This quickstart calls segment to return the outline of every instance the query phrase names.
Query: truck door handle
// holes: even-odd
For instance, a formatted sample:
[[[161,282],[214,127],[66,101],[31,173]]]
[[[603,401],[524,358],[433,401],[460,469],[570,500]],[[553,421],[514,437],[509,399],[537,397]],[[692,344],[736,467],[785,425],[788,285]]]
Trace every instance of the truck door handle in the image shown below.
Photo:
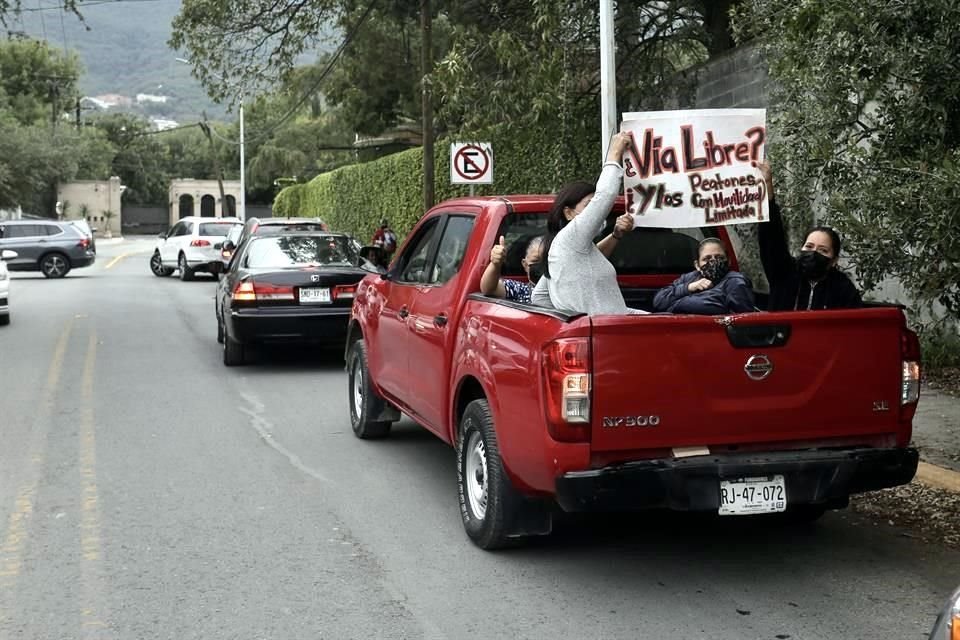
[[[408,307],[405,306],[400,308],[398,315],[401,319],[406,319],[409,315],[409,311]]]
[[[438,327],[444,327],[448,323],[448,319],[446,315],[442,313],[434,317],[434,324]]]

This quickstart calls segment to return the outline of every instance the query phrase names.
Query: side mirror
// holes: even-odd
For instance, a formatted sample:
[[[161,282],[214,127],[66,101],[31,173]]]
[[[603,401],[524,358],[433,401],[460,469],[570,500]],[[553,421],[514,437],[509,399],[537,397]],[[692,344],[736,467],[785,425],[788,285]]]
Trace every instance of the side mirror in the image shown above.
[[[166,232],[160,232],[157,237],[160,239],[166,239],[167,235]]]
[[[17,252],[10,250],[3,250],[0,254],[0,260],[12,260],[18,257],[19,254]]]

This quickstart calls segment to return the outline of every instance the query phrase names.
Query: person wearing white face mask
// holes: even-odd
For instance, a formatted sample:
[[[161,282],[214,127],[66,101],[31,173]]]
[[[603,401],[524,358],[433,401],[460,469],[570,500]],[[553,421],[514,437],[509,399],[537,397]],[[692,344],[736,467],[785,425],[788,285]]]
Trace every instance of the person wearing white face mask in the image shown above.
[[[613,233],[599,243],[594,244],[594,237],[601,232],[619,191],[622,178],[621,158],[630,143],[630,137],[620,132],[613,138],[600,176],[595,186],[583,181],[568,184],[558,194],[548,215],[548,232],[545,237],[543,250],[546,255],[544,274],[533,293],[533,304],[539,304],[549,292],[550,305],[561,310],[592,315],[611,314],[640,314],[645,312],[627,307],[617,281],[616,269],[607,258],[622,235],[632,230],[634,221],[630,215],[619,216]]]

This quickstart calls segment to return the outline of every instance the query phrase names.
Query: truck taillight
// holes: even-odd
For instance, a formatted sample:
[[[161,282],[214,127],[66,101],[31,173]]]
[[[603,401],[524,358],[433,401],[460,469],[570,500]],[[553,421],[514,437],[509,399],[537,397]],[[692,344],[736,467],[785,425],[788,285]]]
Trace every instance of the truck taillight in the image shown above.
[[[353,299],[357,289],[357,285],[336,285],[333,290],[333,298],[338,300],[347,299]]]
[[[207,240],[203,239],[195,239],[190,242],[190,247],[205,247],[210,246],[211,243]]]
[[[901,388],[901,406],[915,404],[919,398],[921,375],[921,350],[918,336],[912,331],[905,329],[901,335],[901,355],[902,365]]]
[[[590,438],[591,377],[590,368],[590,347],[589,338],[565,338],[550,342],[543,351],[543,374],[548,431],[555,440],[566,442],[588,442]]]

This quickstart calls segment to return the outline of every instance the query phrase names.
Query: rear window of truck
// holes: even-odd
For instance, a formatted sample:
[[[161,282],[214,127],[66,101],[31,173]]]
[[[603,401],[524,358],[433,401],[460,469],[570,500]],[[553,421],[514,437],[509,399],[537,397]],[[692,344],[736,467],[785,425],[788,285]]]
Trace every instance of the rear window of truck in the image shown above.
[[[692,269],[697,256],[697,247],[701,240],[712,235],[708,229],[669,229],[637,228],[619,242],[610,259],[620,275],[671,274],[686,273]],[[521,264],[530,241],[547,232],[547,214],[516,213],[505,216],[498,234],[504,236],[507,249],[507,256],[501,273],[507,276],[526,276]],[[612,212],[601,235],[597,236],[598,241],[612,231],[618,214]]]

